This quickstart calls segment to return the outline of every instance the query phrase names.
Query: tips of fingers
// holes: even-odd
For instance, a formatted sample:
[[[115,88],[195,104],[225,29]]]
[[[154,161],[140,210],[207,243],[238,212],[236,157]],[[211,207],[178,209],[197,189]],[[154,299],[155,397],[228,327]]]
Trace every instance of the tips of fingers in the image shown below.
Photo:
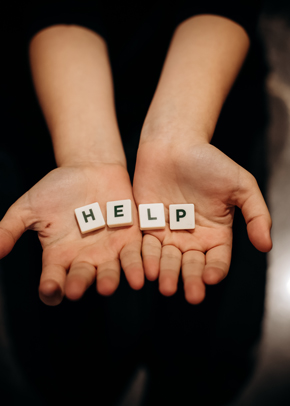
[[[267,252],[271,250],[272,244],[270,233],[272,222],[271,217],[261,192],[257,183],[251,175],[245,184],[247,187],[244,196],[244,200],[242,197],[237,203],[239,207],[241,207],[247,225],[248,235],[251,242],[257,249],[263,252]]]
[[[156,280],[159,274],[160,267],[161,249],[161,243],[156,237],[149,234],[145,234],[143,241],[142,251],[144,270],[147,279],[151,281]]]
[[[64,294],[60,286],[56,281],[52,280],[47,280],[40,284],[39,289],[39,296],[42,302],[47,305],[51,306],[55,306],[61,303]]]
[[[205,296],[205,286],[202,280],[202,275],[204,270],[205,264],[205,257],[203,252],[193,250],[185,252],[183,256],[182,268],[182,272],[184,284],[185,297],[187,301],[191,304],[199,304],[204,300]]]
[[[204,300],[205,296],[205,287],[204,282],[203,284],[201,280],[196,280],[191,283],[189,283],[189,282],[184,285],[185,295],[186,300],[191,304],[198,304],[202,302]]]
[[[76,300],[80,299],[88,288],[93,282],[95,280],[96,272],[95,266],[87,262],[79,262],[71,265],[65,284],[65,291],[66,297],[70,300]]]
[[[3,218],[0,223],[0,258],[2,258],[8,254],[12,249],[17,241],[24,232],[26,228],[22,215],[23,215],[22,205],[23,197],[15,203],[10,207]]]
[[[45,304],[53,306],[57,305],[61,302],[64,295],[64,287],[66,275],[66,270],[62,265],[56,264],[47,264],[43,266],[42,273],[39,286],[39,294],[40,298]]]
[[[209,266],[207,266],[203,274],[203,280],[206,284],[211,285],[217,284],[222,281],[225,277],[227,273],[225,270],[213,265]]]
[[[271,225],[271,221],[268,217],[262,216],[254,219],[248,223],[247,228],[249,238],[252,243],[259,251],[264,252],[269,252],[272,247],[272,242],[270,233]]]
[[[165,296],[171,296],[176,293],[177,289],[177,278],[173,278],[168,275],[169,276],[164,276],[159,278],[159,292]]]
[[[143,258],[144,271],[146,276],[146,277],[149,281],[153,281],[157,279],[159,274],[160,261],[160,257],[151,256],[147,256]]]
[[[113,294],[117,288],[119,283],[119,279],[117,280],[116,278],[109,275],[108,275],[99,279],[97,283],[97,292],[104,296],[109,296]]]
[[[0,259],[1,259],[7,255],[9,254],[9,253],[12,249],[15,243],[15,241],[10,233],[0,228]]]
[[[112,295],[118,287],[120,279],[120,264],[118,260],[100,264],[97,269],[97,290],[101,295],[108,296]]]
[[[127,277],[130,287],[135,290],[140,290],[144,285],[144,277],[143,270],[139,269],[138,271],[132,272],[132,276],[128,277]]]
[[[174,294],[177,290],[178,280],[179,275],[181,266],[182,255],[179,249],[174,246],[163,246],[160,264],[159,289],[162,294],[166,296],[170,296]]]
[[[216,246],[208,251],[206,255],[206,263],[202,278],[204,282],[209,285],[213,285],[218,283],[222,281],[227,275],[229,271],[231,258],[231,245],[227,244],[227,245]]]
[[[82,297],[87,287],[86,281],[82,278],[79,278],[75,277],[70,279],[66,282],[65,289],[65,294],[68,299],[73,301],[78,300]]]
[[[144,285],[144,273],[141,261],[134,264],[130,264],[127,268],[123,268],[128,282],[131,288],[135,290],[140,290]]]
[[[120,255],[120,261],[128,282],[131,288],[135,290],[138,290],[142,288],[144,284],[144,272],[142,263],[141,252],[141,242],[136,241],[135,243],[132,243],[124,247]]]

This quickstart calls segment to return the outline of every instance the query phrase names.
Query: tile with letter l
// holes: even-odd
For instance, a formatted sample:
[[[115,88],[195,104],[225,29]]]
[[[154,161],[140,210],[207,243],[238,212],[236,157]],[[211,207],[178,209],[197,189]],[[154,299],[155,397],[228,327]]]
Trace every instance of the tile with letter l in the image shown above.
[[[101,228],[105,226],[105,222],[99,205],[97,202],[75,209],[75,214],[82,234],[84,234]]]
[[[194,229],[195,227],[195,213],[194,204],[173,204],[169,206],[170,228],[172,230],[187,230]]]
[[[107,225],[110,227],[115,227],[128,226],[133,224],[132,211],[132,203],[130,199],[126,199],[128,200],[121,200],[117,201],[107,202]]]
[[[163,203],[155,203],[153,204],[140,204],[139,207],[139,213],[140,229],[142,230],[161,229],[165,228],[165,218],[164,207]]]

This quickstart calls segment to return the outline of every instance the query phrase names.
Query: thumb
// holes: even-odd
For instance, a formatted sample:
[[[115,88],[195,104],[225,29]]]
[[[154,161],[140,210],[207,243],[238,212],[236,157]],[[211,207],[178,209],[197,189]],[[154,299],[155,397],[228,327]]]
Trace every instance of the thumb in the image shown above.
[[[14,246],[16,242],[24,232],[26,228],[22,215],[23,215],[23,211],[19,207],[16,201],[8,210],[3,218],[0,222],[0,259],[6,256],[11,251]]]
[[[272,242],[270,232],[272,224],[271,217],[268,209],[262,194],[255,178],[249,173],[245,171],[246,175],[241,183],[238,194],[236,204],[241,210],[247,225],[248,236],[251,242],[259,251],[266,252],[270,251],[272,247]]]

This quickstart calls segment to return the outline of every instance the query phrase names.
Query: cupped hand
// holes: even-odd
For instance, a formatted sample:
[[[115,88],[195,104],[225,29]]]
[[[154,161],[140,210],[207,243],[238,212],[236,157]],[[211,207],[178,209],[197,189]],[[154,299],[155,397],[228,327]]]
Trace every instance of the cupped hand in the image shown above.
[[[145,275],[150,281],[159,277],[159,288],[162,294],[169,296],[176,292],[179,275],[181,268],[184,285],[185,295],[188,302],[195,304],[200,303],[205,298],[205,284],[216,284],[226,277],[230,266],[232,245],[232,228],[235,206],[241,209],[246,222],[249,239],[258,250],[265,252],[270,251],[272,244],[270,235],[271,221],[269,212],[255,178],[248,172],[212,145],[202,142],[196,144],[179,141],[173,145],[165,140],[142,142],[139,147],[133,186],[133,192],[136,203],[164,203],[165,209],[166,227],[162,230],[148,230],[144,232],[142,252]],[[169,227],[169,204],[193,203],[195,207],[195,216],[196,226],[194,230],[185,230],[171,231]]]
[[[11,206],[0,223],[0,259],[8,254],[12,249],[15,243],[25,230],[30,229],[37,231],[43,250],[43,262],[39,288],[39,294],[42,301],[49,305],[56,305],[60,303],[64,295],[71,300],[78,300],[93,282],[97,279],[97,289],[100,294],[109,295],[115,291],[119,283],[121,266],[124,271],[129,284],[134,289],[139,289],[143,286],[144,280],[141,252],[142,237],[138,224],[137,213],[132,194],[132,189],[128,173],[123,166],[115,164],[95,164],[84,166],[61,167],[54,170],[47,175]],[[116,228],[104,228],[82,235],[75,218],[74,209],[97,201],[106,220],[106,201],[132,199],[134,225]]]

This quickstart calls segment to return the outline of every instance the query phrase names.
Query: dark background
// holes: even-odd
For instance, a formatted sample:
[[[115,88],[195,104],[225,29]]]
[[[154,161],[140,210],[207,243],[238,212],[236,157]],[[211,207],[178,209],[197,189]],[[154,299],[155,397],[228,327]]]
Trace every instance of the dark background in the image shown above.
[[[234,229],[233,261],[229,277],[217,287],[208,288],[206,302],[196,307],[188,305],[183,298],[182,286],[173,298],[165,298],[158,295],[157,283],[149,283],[138,293],[129,289],[123,277],[118,291],[110,298],[99,297],[92,286],[80,302],[73,303],[66,300],[56,308],[47,307],[39,301],[37,289],[41,270],[41,249],[36,235],[29,231],[19,240],[12,252],[0,264],[0,403],[6,405],[28,404],[32,405],[61,404],[65,402],[88,404],[93,395],[95,400],[113,402],[117,399],[137,365],[146,365],[150,374],[150,389],[147,401],[151,406],[162,401],[168,404],[187,404],[189,393],[194,392],[197,405],[220,405],[238,393],[243,384],[250,378],[254,362],[252,349],[259,339],[261,322],[263,316],[266,270],[266,257],[254,249],[248,241],[243,219],[237,212]],[[35,96],[29,70],[27,22],[32,18],[25,2],[9,2],[1,12],[1,61],[0,108],[1,119],[0,154],[0,212],[1,218],[13,202],[55,166],[49,134]],[[268,122],[268,111],[264,85],[268,69],[262,40],[258,36],[253,40],[251,51],[244,67],[224,107],[213,141],[220,149],[255,175],[261,188],[265,189],[267,174],[265,154],[265,133]],[[159,42],[152,39],[139,45],[144,52],[135,53],[136,45],[124,34],[124,47],[112,42],[110,52],[115,84],[117,113],[128,159],[128,167],[132,176],[141,126],[155,88],[170,37],[170,30],[165,36],[160,29]],[[288,12],[287,5],[281,2],[267,2],[264,11],[272,15]],[[144,33],[152,32],[153,16]],[[170,400],[163,394],[174,386]],[[171,362],[167,358],[168,352],[174,353]],[[145,64],[147,60],[154,61],[153,67]]]

